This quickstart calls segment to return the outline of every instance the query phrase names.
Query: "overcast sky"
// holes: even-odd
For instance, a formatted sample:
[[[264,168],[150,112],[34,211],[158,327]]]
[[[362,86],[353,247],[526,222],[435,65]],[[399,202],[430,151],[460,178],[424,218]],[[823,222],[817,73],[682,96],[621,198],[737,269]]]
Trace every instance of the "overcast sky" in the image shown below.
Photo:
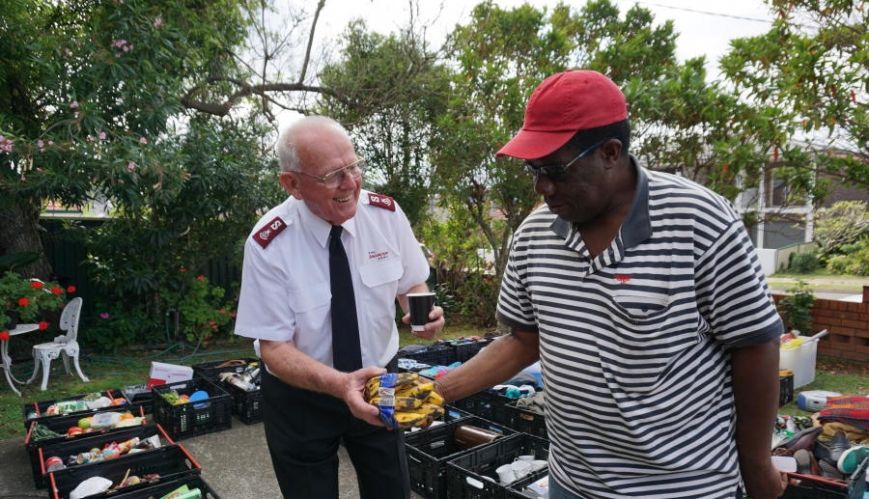
[[[714,74],[717,59],[727,51],[729,39],[756,35],[768,31],[771,17],[769,7],[759,0],[730,0],[723,2],[688,0],[657,0],[653,1],[615,0],[622,13],[637,3],[653,12],[657,23],[671,18],[679,35],[677,42],[677,53],[681,60],[705,54],[712,65],[708,68]],[[384,33],[396,31],[408,20],[408,0],[327,0],[318,26],[323,36],[333,36],[342,31],[350,19],[361,18],[365,20],[370,29]],[[429,27],[429,39],[433,46],[439,46],[448,32],[458,23],[468,23],[471,10],[476,2],[467,0],[420,0],[420,17]],[[519,0],[496,0],[496,4],[506,8],[515,7],[525,2]],[[527,0],[529,4],[538,7],[555,5],[557,1],[541,0]],[[585,2],[575,0],[568,3],[578,10]],[[437,18],[441,4],[444,9]]]
[[[706,55],[708,76],[713,79],[718,78],[717,60],[728,51],[730,39],[758,35],[769,31],[771,15],[769,7],[760,0],[729,0],[725,2],[694,0],[658,0],[652,1],[614,0],[622,13],[637,3],[652,11],[657,25],[671,18],[677,33],[677,56],[681,60],[702,55]],[[326,47],[335,47],[335,41],[351,19],[362,18],[371,30],[383,33],[395,32],[407,24],[409,15],[408,0],[327,0],[318,24],[314,54]],[[432,48],[440,47],[446,36],[455,25],[469,22],[471,9],[478,3],[474,0],[419,0],[418,25],[427,26],[427,40]],[[315,0],[276,0],[279,10],[286,11],[288,5],[298,8],[301,4],[309,13],[313,11]],[[513,8],[525,3],[521,0],[496,0],[496,4],[506,8]],[[535,7],[554,6],[557,0],[526,0]],[[296,114],[284,112],[279,118],[280,128],[292,121]],[[565,1],[577,10],[584,4],[583,0]]]

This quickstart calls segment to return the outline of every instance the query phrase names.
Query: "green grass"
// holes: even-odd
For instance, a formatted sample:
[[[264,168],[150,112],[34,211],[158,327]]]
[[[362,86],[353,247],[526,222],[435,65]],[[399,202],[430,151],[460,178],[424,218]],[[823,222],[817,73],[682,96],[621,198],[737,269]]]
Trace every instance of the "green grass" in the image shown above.
[[[806,282],[811,290],[815,292],[828,292],[861,293],[864,285],[869,285],[869,277],[863,276],[837,275],[823,269],[811,274],[801,274],[779,273],[767,277],[767,281],[770,287],[780,289],[787,289],[793,287],[801,280]]]
[[[816,376],[814,381],[808,385],[795,390],[794,400],[779,409],[779,414],[796,415],[810,415],[811,413],[799,409],[796,404],[796,397],[799,392],[813,390],[823,390],[837,392],[846,395],[869,395],[869,363],[852,362],[834,358],[822,357],[818,358],[816,369]]]

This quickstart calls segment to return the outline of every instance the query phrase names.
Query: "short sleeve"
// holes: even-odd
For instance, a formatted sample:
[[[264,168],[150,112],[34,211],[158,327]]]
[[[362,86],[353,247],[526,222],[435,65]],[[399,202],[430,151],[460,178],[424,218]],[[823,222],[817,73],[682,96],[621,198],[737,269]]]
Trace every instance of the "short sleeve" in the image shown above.
[[[277,341],[285,341],[292,340],[295,327],[295,315],[289,305],[288,291],[285,285],[287,281],[281,269],[269,263],[266,250],[259,247],[252,238],[248,238],[245,248],[238,310],[236,319],[235,334],[246,337]]]
[[[409,221],[403,211],[398,206],[395,214],[398,219],[395,224],[404,272],[398,283],[397,294],[406,294],[408,290],[417,285],[426,282],[430,273],[430,268],[417,239],[414,235]]]
[[[511,249],[502,279],[497,308],[498,320],[508,326],[529,331],[538,331],[536,316],[526,286],[523,269],[527,268],[527,253],[522,248],[520,233],[518,232]]]
[[[729,348],[759,344],[777,338],[783,331],[783,326],[767,287],[756,252],[742,224],[737,220],[732,223],[707,250],[698,261],[696,271],[697,298],[699,311],[711,326],[713,337]]]

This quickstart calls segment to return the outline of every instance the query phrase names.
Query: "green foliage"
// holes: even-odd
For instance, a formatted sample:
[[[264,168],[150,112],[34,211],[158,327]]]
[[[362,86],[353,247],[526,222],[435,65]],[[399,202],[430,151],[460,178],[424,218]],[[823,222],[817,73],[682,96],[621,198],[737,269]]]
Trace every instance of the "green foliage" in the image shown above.
[[[212,286],[204,275],[199,275],[182,283],[182,287],[177,290],[166,290],[161,293],[161,298],[166,301],[168,307],[176,310],[180,314],[179,319],[180,331],[188,342],[205,342],[219,331],[220,327],[224,326],[230,322],[232,313],[226,309],[223,289],[217,286]]]
[[[0,278],[0,329],[12,318],[8,316],[9,311],[16,313],[20,322],[33,322],[40,318],[41,312],[55,312],[65,305],[66,291],[55,282],[45,282],[34,279],[28,279],[15,272],[7,271]]]
[[[797,274],[811,274],[821,266],[816,252],[808,252],[806,253],[792,253],[789,258],[788,271]]]
[[[104,303],[98,303],[94,308],[95,312],[92,317],[88,317],[86,331],[79,336],[79,341],[85,349],[101,352],[117,352],[124,347],[135,344],[141,344],[152,345],[161,343],[164,336],[164,323],[156,322],[147,313],[143,305],[118,301],[111,305]]]
[[[796,286],[787,290],[787,294],[780,302],[780,309],[785,326],[789,329],[795,329],[803,333],[809,333],[811,330],[811,311],[814,301],[814,295],[809,286],[805,281],[799,280]]]
[[[840,246],[841,254],[830,257],[827,263],[827,269],[836,274],[844,274],[860,276],[869,276],[869,235],[854,243]]]
[[[869,186],[869,172],[865,161],[869,139],[866,101],[867,91],[866,68],[869,63],[869,53],[866,49],[868,12],[859,1],[821,2],[805,0],[772,0],[771,5],[776,16],[770,31],[762,35],[731,41],[731,50],[721,61],[722,70],[728,80],[755,108],[741,127],[748,145],[765,154],[765,158],[788,167],[786,180],[793,191],[808,192],[820,197],[813,179],[816,171],[832,173],[860,186]],[[818,151],[812,146],[797,145],[797,141],[808,135],[819,140]]]
[[[414,226],[426,216],[429,185],[431,174],[427,152],[436,115],[442,112],[449,92],[447,69],[436,62],[435,56],[413,32],[406,32],[385,36],[369,32],[362,21],[350,23],[344,35],[343,61],[326,67],[320,76],[323,84],[335,91],[338,95],[322,95],[318,111],[333,117],[346,125],[355,139],[356,151],[368,160],[369,167],[365,178],[366,186],[376,191],[395,197]]]
[[[821,254],[827,257],[833,256],[839,253],[845,253],[842,248],[863,238],[869,233],[869,210],[865,201],[841,201],[834,204],[829,208],[823,208],[816,211],[814,238],[820,246]]]

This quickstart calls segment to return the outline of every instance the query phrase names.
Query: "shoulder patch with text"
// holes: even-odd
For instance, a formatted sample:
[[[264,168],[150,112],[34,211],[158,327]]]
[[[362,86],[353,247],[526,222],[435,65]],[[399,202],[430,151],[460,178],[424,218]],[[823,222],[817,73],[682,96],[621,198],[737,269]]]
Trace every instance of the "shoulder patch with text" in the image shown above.
[[[390,211],[395,211],[395,203],[392,197],[380,194],[372,193],[368,193],[369,204],[381,208],[386,209]]]
[[[288,226],[280,217],[276,217],[260,229],[254,234],[253,238],[262,248],[266,248],[274,238],[284,230]]]

